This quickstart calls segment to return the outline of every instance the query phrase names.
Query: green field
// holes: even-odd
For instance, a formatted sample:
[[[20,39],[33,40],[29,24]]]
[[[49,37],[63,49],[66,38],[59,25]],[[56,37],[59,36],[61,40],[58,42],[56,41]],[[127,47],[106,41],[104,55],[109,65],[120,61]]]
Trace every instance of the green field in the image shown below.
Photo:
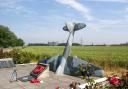
[[[121,67],[126,68],[127,65],[128,67],[128,46],[74,46],[72,47],[72,51],[71,55],[76,56],[76,55],[82,59],[103,67],[103,68],[108,67]],[[36,55],[45,55],[50,56],[50,57],[55,55],[62,54],[63,52],[64,47],[60,46],[29,46],[21,50],[32,53]]]

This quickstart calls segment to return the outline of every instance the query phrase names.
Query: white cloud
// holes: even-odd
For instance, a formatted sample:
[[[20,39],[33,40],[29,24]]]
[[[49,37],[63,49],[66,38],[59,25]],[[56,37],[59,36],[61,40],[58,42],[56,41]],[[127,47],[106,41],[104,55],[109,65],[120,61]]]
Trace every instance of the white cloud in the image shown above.
[[[58,2],[62,4],[68,5],[69,6],[78,11],[82,14],[83,14],[84,17],[88,20],[93,20],[93,16],[90,15],[90,9],[84,5],[75,0],[55,0]]]
[[[116,44],[128,42],[128,34],[127,36],[128,32],[127,30],[128,26],[128,20],[97,20],[99,21],[91,22],[87,22],[86,25],[87,25],[86,28],[75,33],[75,36],[74,41],[76,42],[80,42],[81,38],[83,39],[83,43],[86,44],[93,44],[91,43],[96,44]]]
[[[127,23],[128,25],[128,20],[127,19],[125,20],[98,20],[97,22],[93,23],[89,23],[89,29],[100,31],[100,30],[113,31],[118,31],[116,30],[120,31],[123,30],[121,31],[126,30],[127,30],[128,26]]]
[[[128,7],[127,7],[124,12],[127,14],[128,14]]]
[[[123,14],[125,18],[125,20],[128,20],[128,7],[127,7],[123,10]]]
[[[21,2],[24,2],[26,0],[0,0],[0,9],[3,9],[5,14],[7,12],[12,12],[16,14],[21,14],[22,12],[22,15],[33,14],[38,14],[34,11],[30,10],[31,9],[24,7],[26,6],[21,5]],[[32,1],[34,0],[27,0],[31,2]],[[6,12],[5,13],[5,11],[6,11]]]

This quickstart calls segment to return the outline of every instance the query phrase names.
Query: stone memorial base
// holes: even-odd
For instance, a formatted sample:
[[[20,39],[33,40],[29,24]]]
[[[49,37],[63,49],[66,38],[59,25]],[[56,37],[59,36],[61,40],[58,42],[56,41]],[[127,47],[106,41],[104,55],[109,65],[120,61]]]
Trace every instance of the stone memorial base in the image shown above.
[[[8,68],[16,66],[15,65],[12,58],[2,58],[4,59],[0,59],[0,68]]]

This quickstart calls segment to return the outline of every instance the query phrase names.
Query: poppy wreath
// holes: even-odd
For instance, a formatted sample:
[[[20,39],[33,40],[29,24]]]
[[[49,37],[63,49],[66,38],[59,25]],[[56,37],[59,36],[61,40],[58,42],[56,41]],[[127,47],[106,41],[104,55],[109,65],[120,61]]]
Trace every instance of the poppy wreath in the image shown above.
[[[45,69],[45,67],[40,65],[38,65],[33,71],[34,74],[38,74]]]

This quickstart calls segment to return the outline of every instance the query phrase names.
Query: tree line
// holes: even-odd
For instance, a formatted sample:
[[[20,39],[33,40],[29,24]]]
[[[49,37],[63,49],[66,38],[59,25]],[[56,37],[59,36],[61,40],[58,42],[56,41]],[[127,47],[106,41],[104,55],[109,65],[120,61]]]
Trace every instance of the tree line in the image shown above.
[[[59,43],[55,44],[43,43],[29,43],[28,46],[65,46],[67,44],[65,43]],[[72,43],[73,46],[80,46],[82,44],[76,43]]]
[[[19,38],[11,31],[10,30],[7,26],[0,25],[0,48],[14,47],[17,46],[23,46],[24,45],[24,41],[20,38]]]

